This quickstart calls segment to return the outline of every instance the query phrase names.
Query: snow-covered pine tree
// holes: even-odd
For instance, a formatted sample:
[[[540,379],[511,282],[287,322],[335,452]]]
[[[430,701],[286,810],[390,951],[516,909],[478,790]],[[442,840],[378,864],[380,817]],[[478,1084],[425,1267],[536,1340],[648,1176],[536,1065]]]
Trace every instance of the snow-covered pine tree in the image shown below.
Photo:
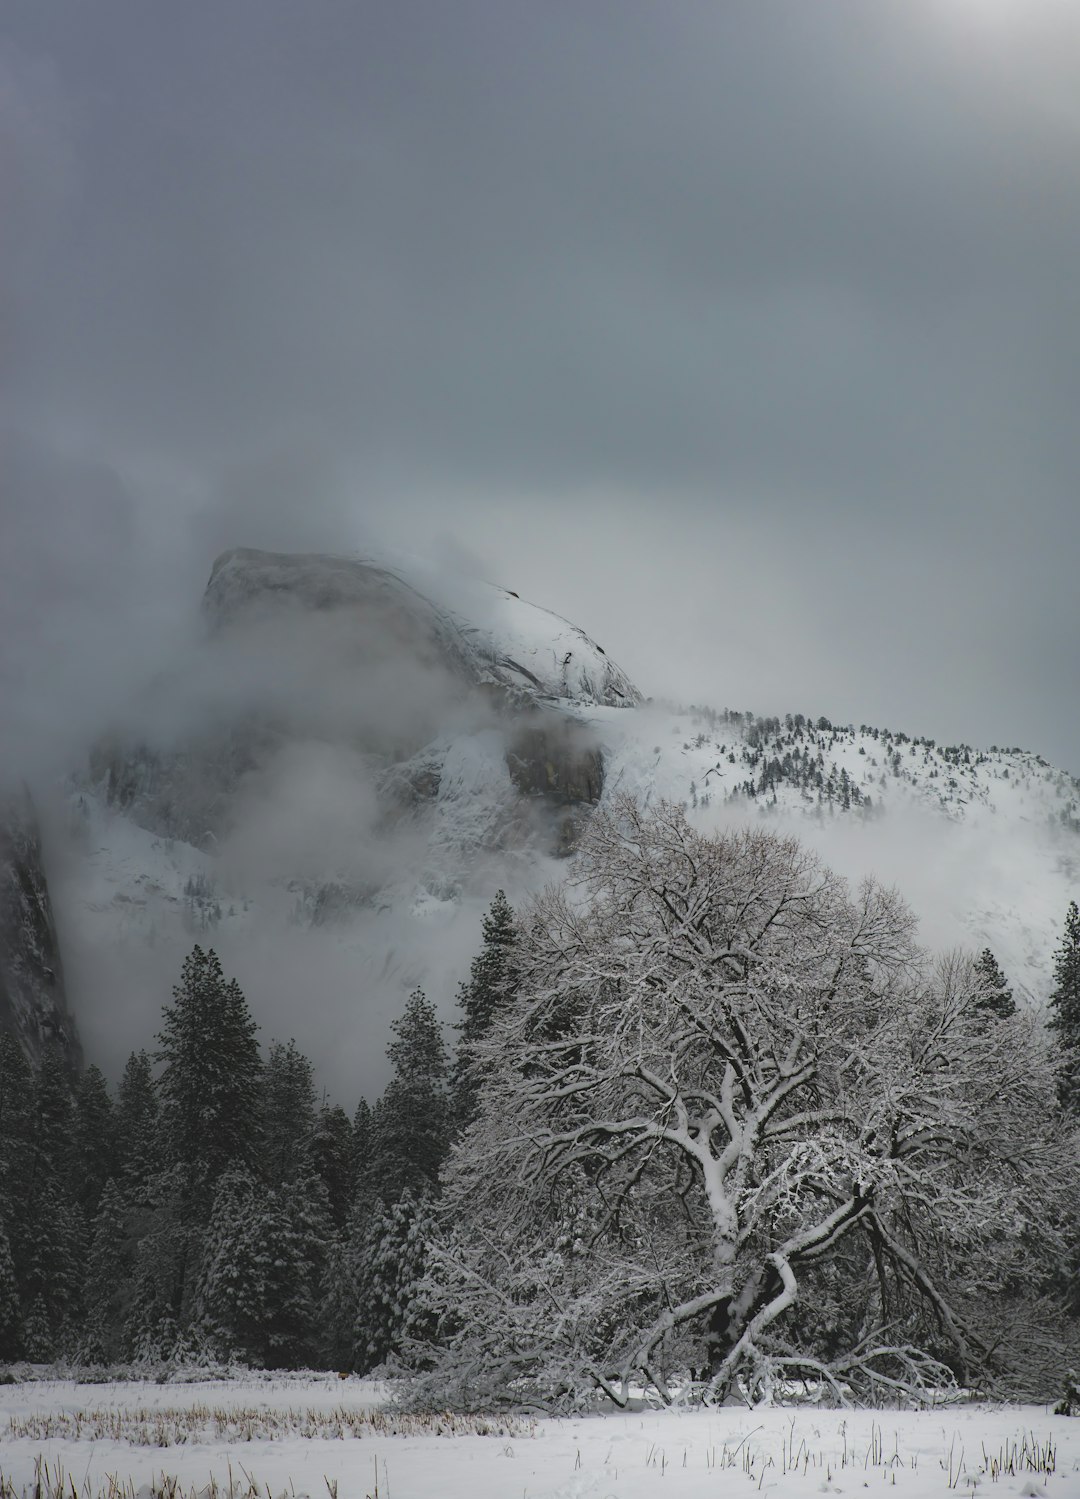
[[[238,1356],[258,1362],[264,1338],[268,1275],[271,1259],[271,1192],[244,1167],[240,1166],[223,1172],[216,1185],[212,1210],[202,1244],[201,1272],[194,1300],[194,1316],[200,1331],[221,1358]]]
[[[50,1361],[56,1356],[57,1348],[56,1340],[43,1295],[38,1294],[34,1299],[24,1321],[22,1335],[24,1355],[30,1362],[45,1363]]]
[[[469,980],[459,986],[458,1001],[462,1016],[457,1026],[459,1033],[451,1081],[453,1121],[457,1128],[464,1128],[475,1116],[481,1079],[472,1065],[476,1046],[488,1032],[495,1016],[513,997],[517,979],[514,957],[517,934],[515,915],[502,889],[496,892],[482,925],[482,947],[472,962]]]
[[[33,1110],[34,1106],[34,1076],[14,1035],[3,1033],[0,1037],[0,1219],[6,1223],[9,1246],[20,1297],[25,1286],[33,1240],[27,1205],[29,1201],[35,1169]],[[21,1302],[24,1312],[28,1304]]]
[[[132,1275],[136,1246],[128,1221],[129,1211],[119,1185],[111,1178],[105,1182],[92,1226],[83,1290],[84,1323],[78,1347],[80,1362],[109,1363],[121,1359],[123,1352],[123,1332],[132,1296]]]
[[[15,1269],[2,1213],[0,1213],[0,1362],[14,1360],[21,1351],[21,1305]]]
[[[294,1039],[286,1043],[272,1042],[264,1071],[261,1091],[262,1111],[262,1141],[260,1151],[261,1171],[266,1180],[275,1187],[294,1179],[302,1162],[308,1165],[315,1122],[316,1097],[311,1063],[298,1049]]]
[[[164,1008],[158,1060],[164,1063],[160,1081],[162,1135],[168,1161],[182,1166],[197,1193],[206,1193],[223,1171],[254,1164],[257,1152],[261,1063],[256,1038],[257,1028],[236,979],[226,981],[217,955],[196,945],[184,962],[180,984],[173,989],[173,1003]]]
[[[434,1007],[419,988],[410,995],[402,1015],[391,1024],[395,1035],[386,1050],[395,1070],[373,1113],[369,1162],[363,1174],[363,1185],[369,1198],[394,1203],[408,1187],[415,1193],[434,1188],[449,1146],[450,1126],[447,1053]]]
[[[1055,986],[1050,997],[1051,1016],[1047,1025],[1058,1035],[1061,1050],[1058,1090],[1061,1106],[1069,1115],[1080,1116],[1080,910],[1074,900],[1067,911],[1062,942],[1054,957]]]
[[[118,1087],[115,1120],[119,1177],[128,1191],[137,1191],[146,1185],[159,1169],[161,1160],[158,1137],[159,1105],[151,1059],[144,1049],[129,1056]]]
[[[324,1102],[317,1112],[311,1147],[311,1161],[325,1188],[329,1210],[336,1230],[342,1230],[347,1219],[352,1197],[353,1177],[353,1132],[348,1116],[341,1107]]]
[[[79,1316],[87,1224],[78,1202],[74,1083],[70,1068],[59,1053],[49,1050],[42,1056],[34,1086],[34,1166],[25,1206],[31,1239],[23,1298],[32,1308],[26,1323],[38,1344],[57,1353],[67,1351],[67,1341]],[[47,1326],[48,1337],[40,1330]]]
[[[975,1004],[978,1009],[997,1018],[1008,1018],[1016,1013],[1016,1007],[1011,989],[991,949],[985,948],[974,962],[974,970],[984,992]]]
[[[361,1098],[357,1106],[352,1123],[351,1170],[354,1191],[364,1181],[369,1166],[371,1151],[373,1123],[373,1111],[365,1099]]]
[[[132,1210],[132,1237],[135,1243],[130,1296],[123,1328],[123,1343],[126,1354],[137,1361],[155,1363],[174,1354],[190,1322],[195,1273],[199,1263],[205,1224],[194,1216],[189,1175],[181,1165],[160,1169],[153,1177],[124,1187]]]
[[[363,1242],[363,1227],[367,1220],[367,1208],[354,1204],[341,1232],[332,1235],[327,1246],[327,1255],[320,1287],[317,1318],[320,1331],[319,1342],[319,1356],[322,1366],[344,1372],[354,1368],[355,1329],[358,1301],[357,1274],[357,1252]]]
[[[355,1367],[361,1372],[368,1372],[399,1352],[405,1339],[413,1333],[414,1307],[419,1307],[418,1292],[426,1271],[427,1246],[435,1225],[431,1193],[414,1194],[407,1188],[394,1204],[381,1204],[366,1224],[363,1242],[362,1264],[357,1281],[357,1312],[355,1328]]]
[[[318,1348],[316,1312],[325,1263],[329,1218],[321,1180],[312,1172],[303,1173],[278,1191],[243,1170],[225,1172],[219,1180],[202,1256],[202,1272],[195,1302],[195,1319],[199,1330],[222,1357],[237,1356],[267,1367],[297,1367],[311,1360]]]
[[[75,1103],[75,1183],[77,1199],[89,1223],[94,1218],[106,1182],[117,1170],[114,1108],[105,1078],[96,1065],[89,1065],[79,1080]]]

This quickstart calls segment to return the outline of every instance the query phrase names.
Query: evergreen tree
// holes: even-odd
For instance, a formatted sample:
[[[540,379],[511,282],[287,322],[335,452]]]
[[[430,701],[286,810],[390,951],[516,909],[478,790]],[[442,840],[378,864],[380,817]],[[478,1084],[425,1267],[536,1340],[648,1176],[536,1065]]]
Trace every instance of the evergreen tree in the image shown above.
[[[36,1166],[34,1142],[34,1076],[14,1036],[4,1032],[0,1037],[0,1218],[7,1226],[8,1243],[20,1296],[25,1284],[34,1239],[27,1208]]]
[[[116,1145],[114,1109],[104,1076],[96,1066],[92,1065],[86,1069],[79,1082],[75,1105],[75,1157],[77,1198],[88,1220],[92,1220],[97,1211],[105,1183],[116,1171]]]
[[[183,965],[181,982],[173,991],[173,1004],[165,1006],[158,1058],[165,1064],[160,1079],[163,1136],[168,1161],[184,1166],[196,1191],[206,1190],[227,1169],[255,1163],[261,1062],[255,1037],[257,1028],[236,979],[226,981],[216,954],[195,946]]]
[[[351,1169],[354,1187],[360,1184],[365,1177],[368,1170],[372,1145],[373,1113],[366,1100],[361,1097],[354,1115],[352,1126]]]
[[[135,1244],[131,1275],[131,1285],[123,1331],[123,1345],[127,1355],[141,1362],[156,1362],[174,1354],[190,1321],[193,1288],[205,1229],[204,1221],[194,1216],[189,1173],[180,1165],[162,1171],[157,1177],[138,1186],[132,1238]]]
[[[474,1047],[486,1036],[497,1013],[513,996],[518,982],[514,958],[517,930],[514,914],[503,891],[498,890],[482,923],[482,948],[472,962],[469,980],[460,986],[458,997],[462,1018],[457,1027],[460,1035],[453,1068],[452,1095],[454,1122],[459,1129],[464,1127],[475,1117],[480,1080],[472,1066]]]
[[[37,1294],[24,1321],[22,1339],[25,1357],[33,1363],[47,1363],[55,1357],[56,1347],[53,1330],[43,1295]]]
[[[2,1216],[0,1214],[0,1361],[14,1360],[18,1355],[20,1350],[20,1299],[14,1264]]]
[[[976,1002],[976,1008],[998,1019],[1004,1019],[1016,1014],[1016,1007],[1011,989],[992,951],[987,947],[975,961],[974,967],[984,993]]]
[[[1080,1115],[1080,912],[1074,900],[1067,910],[1063,942],[1054,956],[1055,987],[1050,998],[1051,1016],[1048,1023],[1051,1030],[1057,1032],[1062,1048],[1058,1088],[1061,1106],[1069,1114]]]
[[[63,1350],[78,1318],[85,1249],[85,1220],[78,1202],[75,1115],[72,1072],[58,1052],[46,1051],[39,1066],[34,1093],[34,1164],[25,1206],[30,1242],[25,1268],[23,1304],[30,1304],[26,1336],[39,1349],[38,1357],[50,1357]]]
[[[328,1216],[321,1182],[310,1174],[278,1192],[244,1171],[229,1171],[219,1179],[205,1245],[202,1274],[196,1304],[196,1318],[200,1328],[222,1356],[237,1355],[267,1367],[297,1367],[310,1359],[317,1347],[316,1309],[325,1263]]]
[[[417,1293],[426,1270],[427,1245],[435,1227],[430,1195],[423,1192],[417,1197],[407,1188],[396,1202],[381,1207],[366,1224],[357,1289],[357,1315],[355,1327],[355,1362],[358,1370],[366,1373],[397,1353],[406,1337],[418,1330],[413,1327],[413,1308],[419,1304]]]
[[[320,1330],[319,1355],[323,1366],[345,1372],[354,1368],[355,1325],[357,1316],[358,1292],[356,1277],[357,1251],[362,1239],[363,1209],[355,1206],[351,1212],[344,1231],[331,1238],[319,1291],[318,1322]]]
[[[123,1353],[122,1335],[131,1301],[132,1273],[137,1246],[128,1222],[129,1212],[119,1185],[111,1177],[103,1188],[91,1232],[83,1294],[85,1322],[79,1348],[80,1361],[108,1364],[121,1358]]]
[[[293,1179],[303,1163],[308,1160],[315,1126],[315,1093],[312,1065],[299,1051],[294,1040],[285,1043],[276,1042],[271,1045],[264,1072],[262,1092],[262,1140],[260,1156],[264,1176],[271,1185],[278,1186]]]
[[[116,1112],[117,1163],[120,1179],[128,1191],[143,1187],[156,1173],[160,1164],[158,1141],[159,1104],[150,1055],[144,1050],[129,1055],[118,1089]]]
[[[407,1187],[416,1193],[436,1187],[439,1171],[449,1146],[448,1064],[444,1042],[434,1007],[419,988],[409,996],[403,1015],[392,1024],[395,1038],[386,1049],[395,1071],[373,1115],[370,1159],[362,1180],[371,1196],[392,1204]]]
[[[342,1108],[324,1103],[317,1113],[311,1145],[311,1162],[325,1189],[330,1215],[336,1230],[342,1230],[347,1219],[352,1196],[353,1168],[352,1164],[353,1132],[348,1116]]]

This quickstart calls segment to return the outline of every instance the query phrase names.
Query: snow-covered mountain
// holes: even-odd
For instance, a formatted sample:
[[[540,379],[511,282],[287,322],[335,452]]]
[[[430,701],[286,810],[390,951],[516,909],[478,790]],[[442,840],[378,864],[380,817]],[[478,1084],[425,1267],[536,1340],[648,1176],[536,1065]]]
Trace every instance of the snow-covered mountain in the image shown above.
[[[619,791],[681,802],[702,826],[763,817],[804,837],[853,879],[869,872],[900,887],[919,913],[928,942],[992,947],[1017,991],[1038,1004],[1048,993],[1051,956],[1080,874],[1080,786],[1036,756],[1018,749],[948,747],[867,726],[837,728],[823,718],[772,718],[650,701],[582,630],[504,590],[418,564],[232,550],[215,563],[204,601],[206,640],[153,684],[109,743],[96,746],[73,794],[51,881],[73,998],[89,1051],[113,1064],[130,1045],[146,1043],[190,941],[214,945],[245,987],[268,1035],[335,1035],[331,1056],[320,1058],[340,1097],[377,1083],[387,1025],[410,988],[422,983],[446,1011],[477,943],[480,914],[500,884],[513,900],[555,873],[591,808]]]

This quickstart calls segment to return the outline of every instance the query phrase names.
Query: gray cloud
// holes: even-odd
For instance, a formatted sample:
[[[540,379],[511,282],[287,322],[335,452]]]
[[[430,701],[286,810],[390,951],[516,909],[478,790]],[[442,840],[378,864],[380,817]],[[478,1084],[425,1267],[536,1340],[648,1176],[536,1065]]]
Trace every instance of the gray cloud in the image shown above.
[[[183,660],[197,634],[197,602],[214,553],[229,545],[351,550],[403,545],[500,582],[582,624],[652,694],[890,724],[948,741],[1023,743],[1080,773],[1080,706],[1075,687],[1080,259],[1080,13],[1061,0],[983,7],[964,0],[833,0],[827,5],[599,0],[557,7],[520,0],[237,1],[149,7],[138,0],[9,0],[0,23],[0,386],[7,428],[0,457],[0,745],[5,765],[48,775],[118,711],[133,685]]]

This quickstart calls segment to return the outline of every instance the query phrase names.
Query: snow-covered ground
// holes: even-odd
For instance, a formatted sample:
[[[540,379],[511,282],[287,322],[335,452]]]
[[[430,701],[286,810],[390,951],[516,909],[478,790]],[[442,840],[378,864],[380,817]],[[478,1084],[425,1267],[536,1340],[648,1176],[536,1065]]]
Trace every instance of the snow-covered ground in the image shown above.
[[[175,1477],[184,1495],[212,1487],[241,1496],[304,1495],[358,1499],[643,1499],[706,1499],[756,1493],[786,1499],[887,1489],[899,1499],[974,1493],[1074,1499],[1080,1494],[1080,1423],[1036,1407],[950,1406],[927,1412],[847,1411],[814,1407],[633,1412],[578,1419],[501,1420],[489,1434],[422,1428],[386,1408],[384,1390],[371,1382],[313,1377],[223,1383],[83,1385],[48,1381],[0,1388],[0,1495],[34,1495],[39,1460],[53,1479],[63,1470],[69,1496],[138,1489]]]

